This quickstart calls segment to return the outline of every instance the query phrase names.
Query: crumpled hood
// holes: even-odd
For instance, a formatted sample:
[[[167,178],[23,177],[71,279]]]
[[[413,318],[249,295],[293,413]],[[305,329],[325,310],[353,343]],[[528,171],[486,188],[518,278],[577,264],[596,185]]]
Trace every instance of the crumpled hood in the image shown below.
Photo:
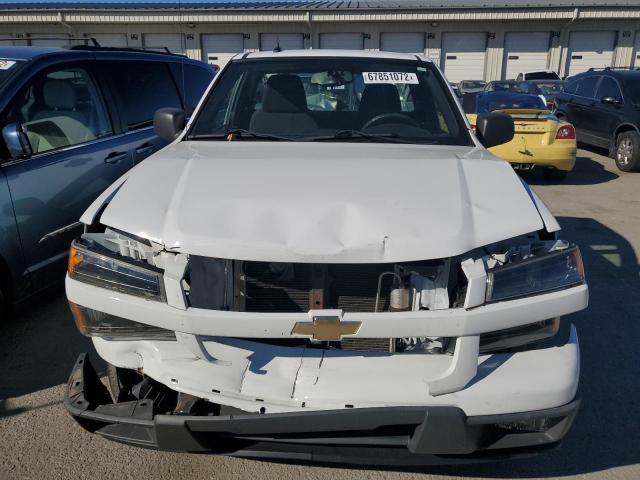
[[[531,198],[509,164],[492,156],[482,149],[378,143],[335,143],[190,141],[178,143],[149,158],[132,170],[103,213],[101,223],[164,244],[167,249],[205,256],[259,261],[337,263],[376,263],[431,259],[457,255],[478,247],[543,228],[543,222]]]

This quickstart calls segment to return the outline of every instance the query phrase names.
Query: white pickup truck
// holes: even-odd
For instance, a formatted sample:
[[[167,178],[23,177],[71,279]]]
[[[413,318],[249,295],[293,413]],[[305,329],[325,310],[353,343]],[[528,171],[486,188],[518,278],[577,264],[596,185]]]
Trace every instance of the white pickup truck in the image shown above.
[[[75,363],[65,397],[65,406],[81,425],[107,438],[142,447],[254,457],[375,464],[419,464],[497,458],[548,448],[563,439],[578,409],[579,349],[575,327],[560,317],[587,308],[588,292],[579,247],[558,237],[560,227],[546,207],[506,162],[491,155],[486,148],[511,140],[514,121],[500,112],[480,116],[473,130],[439,69],[423,57],[405,54],[320,50],[247,53],[235,57],[217,77],[187,124],[183,112],[169,108],[156,112],[155,132],[173,142],[116,181],[81,217],[86,232],[71,245],[66,291],[79,331],[92,338],[97,353],[108,363],[110,392],[103,386],[85,353]]]

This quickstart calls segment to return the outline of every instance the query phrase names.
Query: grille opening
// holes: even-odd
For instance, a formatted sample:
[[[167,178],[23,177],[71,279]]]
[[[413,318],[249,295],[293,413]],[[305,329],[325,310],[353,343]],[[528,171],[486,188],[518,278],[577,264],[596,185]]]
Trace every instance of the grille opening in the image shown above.
[[[242,262],[242,269],[238,274],[244,276],[245,311],[264,312],[306,312],[311,309],[341,309],[346,312],[374,312],[379,275],[394,270],[395,266],[404,264],[327,264],[322,265],[323,272],[320,279],[314,269],[319,266],[312,264],[249,262]],[[378,311],[389,311],[389,293],[393,279],[392,275],[383,278]],[[419,270],[432,269],[442,263],[441,261],[412,262],[406,265],[407,270]],[[318,304],[317,295],[311,295],[312,289],[321,290],[321,300]]]

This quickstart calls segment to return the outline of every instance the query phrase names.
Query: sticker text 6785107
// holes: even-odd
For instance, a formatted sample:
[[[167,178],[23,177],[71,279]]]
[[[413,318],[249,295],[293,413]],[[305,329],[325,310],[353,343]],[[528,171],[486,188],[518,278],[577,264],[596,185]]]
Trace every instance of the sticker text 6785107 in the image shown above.
[[[412,72],[364,72],[362,73],[365,84],[377,84],[381,83],[390,84],[418,84],[419,82],[416,74]]]

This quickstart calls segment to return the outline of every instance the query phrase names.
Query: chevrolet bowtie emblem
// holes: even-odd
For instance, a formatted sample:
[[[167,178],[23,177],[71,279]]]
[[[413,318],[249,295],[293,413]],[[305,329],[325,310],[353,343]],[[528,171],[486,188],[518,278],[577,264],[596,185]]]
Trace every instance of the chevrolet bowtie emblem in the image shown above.
[[[326,313],[319,313],[315,314],[310,311],[311,322],[297,322],[292,329],[291,334],[303,335],[310,336],[313,340],[330,341],[340,341],[343,335],[352,335],[358,332],[362,322],[357,322],[349,321],[345,322],[341,321],[342,312],[336,313],[329,311]]]

